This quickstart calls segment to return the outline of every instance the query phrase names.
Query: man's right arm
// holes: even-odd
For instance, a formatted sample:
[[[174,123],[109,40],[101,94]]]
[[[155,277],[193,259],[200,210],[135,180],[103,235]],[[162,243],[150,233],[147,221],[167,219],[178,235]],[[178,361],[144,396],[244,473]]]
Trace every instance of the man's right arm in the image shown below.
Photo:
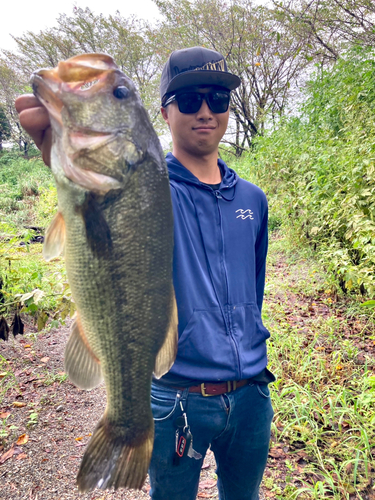
[[[43,160],[47,166],[50,166],[50,156],[52,141],[52,135],[49,117],[47,110],[33,94],[26,94],[17,98],[15,102],[15,106],[18,113],[21,125],[32,138],[37,146],[41,151]]]

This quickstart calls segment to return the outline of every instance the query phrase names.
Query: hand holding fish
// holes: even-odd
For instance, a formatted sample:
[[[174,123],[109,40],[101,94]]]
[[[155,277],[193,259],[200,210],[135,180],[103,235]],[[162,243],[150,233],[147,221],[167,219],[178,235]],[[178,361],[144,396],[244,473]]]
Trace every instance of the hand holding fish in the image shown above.
[[[17,98],[15,102],[15,106],[18,113],[21,125],[32,138],[42,153],[43,160],[47,166],[50,166],[50,156],[52,141],[52,133],[48,111],[39,100],[38,98],[31,94],[26,94]]]

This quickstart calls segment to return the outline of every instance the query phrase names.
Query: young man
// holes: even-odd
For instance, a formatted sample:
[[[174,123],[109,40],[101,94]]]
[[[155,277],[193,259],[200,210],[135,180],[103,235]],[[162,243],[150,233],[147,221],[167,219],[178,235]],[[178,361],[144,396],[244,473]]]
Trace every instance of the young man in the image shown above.
[[[218,487],[221,500],[257,500],[268,453],[271,423],[273,415],[268,386],[275,378],[267,369],[266,339],[270,336],[261,321],[267,247],[267,203],[265,195],[258,187],[241,179],[218,158],[218,146],[228,126],[230,91],[239,86],[240,78],[228,72],[224,56],[200,46],[173,52],[164,68],[161,81],[162,114],[172,134],[173,150],[166,157],[169,170],[175,224],[174,281],[179,317],[179,340],[177,358],[169,373],[153,382],[151,399],[155,423],[155,443],[150,467],[151,495],[153,500],[196,500],[200,470],[206,452],[209,447],[213,450],[217,463]],[[45,162],[49,165],[50,137],[48,117],[33,96],[22,96],[16,103],[22,124],[42,150]]]

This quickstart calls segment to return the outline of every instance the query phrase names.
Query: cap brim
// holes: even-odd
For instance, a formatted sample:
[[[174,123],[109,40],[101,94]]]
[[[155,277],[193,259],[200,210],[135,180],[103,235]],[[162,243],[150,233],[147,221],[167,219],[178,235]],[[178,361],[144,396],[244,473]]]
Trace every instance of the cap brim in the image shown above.
[[[223,72],[208,70],[194,70],[192,71],[187,71],[175,76],[170,82],[166,90],[165,95],[185,87],[200,85],[217,85],[228,89],[229,90],[233,90],[239,86],[241,82],[240,78],[237,76],[227,72]]]

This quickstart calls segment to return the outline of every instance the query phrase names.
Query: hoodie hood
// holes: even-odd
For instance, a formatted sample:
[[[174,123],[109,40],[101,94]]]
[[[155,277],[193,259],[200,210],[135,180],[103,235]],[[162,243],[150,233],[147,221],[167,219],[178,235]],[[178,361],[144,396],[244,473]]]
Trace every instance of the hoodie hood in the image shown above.
[[[166,160],[170,179],[178,182],[182,182],[199,186],[205,189],[210,189],[207,184],[203,183],[176,159],[172,153],[168,153],[166,156]],[[228,190],[234,190],[234,187],[238,181],[238,177],[235,171],[228,167],[222,159],[218,159],[218,165],[222,174],[222,180],[218,191],[225,190],[229,194]]]

